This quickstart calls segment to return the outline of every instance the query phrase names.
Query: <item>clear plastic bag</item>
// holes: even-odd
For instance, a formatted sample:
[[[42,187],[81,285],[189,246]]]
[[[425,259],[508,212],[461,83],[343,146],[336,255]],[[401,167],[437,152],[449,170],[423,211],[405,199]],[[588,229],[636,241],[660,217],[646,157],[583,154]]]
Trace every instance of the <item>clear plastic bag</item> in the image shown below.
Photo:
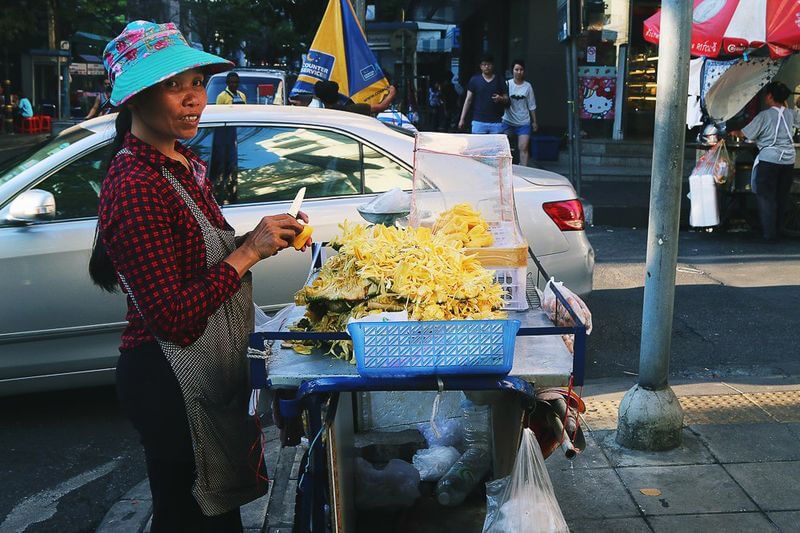
[[[379,507],[410,507],[420,496],[419,487],[420,475],[417,469],[412,465],[399,459],[393,459],[382,469],[375,468],[372,464],[362,458],[356,457],[356,471],[355,504],[358,509],[367,509]]]
[[[540,448],[532,431],[526,428],[523,432],[521,444],[511,474],[507,477],[487,483],[487,513],[482,533],[569,533],[568,528],[555,496]]]
[[[545,286],[544,292],[537,289],[541,303],[542,308],[557,327],[574,327],[576,323],[561,301],[560,302],[550,286],[556,285],[560,293],[571,307],[580,320],[586,328],[587,335],[591,334],[592,328],[592,314],[583,300],[564,285],[563,282],[558,282],[551,278]],[[571,334],[567,335],[563,335],[562,338],[570,352],[574,354],[574,335]]]
[[[720,140],[699,159],[691,175],[695,176],[711,175],[714,181],[717,185],[723,185],[729,182],[734,174],[734,164],[728,153],[724,139]]]
[[[438,481],[452,466],[457,461],[461,455],[457,449],[451,446],[434,446],[430,448],[418,450],[412,458],[412,462],[415,468],[419,471],[420,477],[423,481]]]
[[[450,418],[448,419],[437,419],[436,422],[438,436],[431,423],[427,422],[418,424],[418,429],[425,439],[429,447],[440,446],[451,446],[463,450],[464,426],[463,418]]]

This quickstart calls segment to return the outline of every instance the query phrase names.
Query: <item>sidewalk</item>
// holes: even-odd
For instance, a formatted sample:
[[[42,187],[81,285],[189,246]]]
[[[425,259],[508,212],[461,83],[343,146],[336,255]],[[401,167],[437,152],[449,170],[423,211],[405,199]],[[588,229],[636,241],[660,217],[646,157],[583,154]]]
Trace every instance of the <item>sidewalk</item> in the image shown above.
[[[650,453],[623,449],[614,442],[618,405],[625,392],[635,383],[634,379],[594,380],[583,389],[587,410],[583,423],[588,449],[571,462],[555,451],[546,463],[565,518],[572,532],[705,532],[709,531],[800,532],[800,424],[800,377],[743,377],[734,381],[674,381],[672,386],[684,409],[683,446],[670,452]],[[291,530],[294,494],[302,448],[279,449],[273,427],[266,455],[271,482],[269,495],[243,509],[244,530],[276,533]],[[145,480],[125,496],[109,512],[97,532],[146,532],[151,508]],[[479,533],[482,522],[474,530]]]
[[[705,532],[709,531],[800,532],[800,456],[797,441],[800,436],[800,377],[742,378],[735,381],[691,382],[677,380],[671,385],[684,409],[683,445],[670,452],[651,453],[627,450],[618,446],[614,439],[619,402],[635,381],[615,380],[595,381],[583,391],[587,406],[584,429],[587,434],[587,450],[573,461],[551,456],[547,464],[562,510],[573,532]]]

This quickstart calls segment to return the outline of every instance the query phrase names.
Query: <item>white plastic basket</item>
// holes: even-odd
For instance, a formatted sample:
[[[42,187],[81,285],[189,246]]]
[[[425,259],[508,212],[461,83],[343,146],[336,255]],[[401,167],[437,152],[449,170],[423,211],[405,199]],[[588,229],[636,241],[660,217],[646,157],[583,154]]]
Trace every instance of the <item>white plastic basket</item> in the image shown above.
[[[527,310],[529,306],[526,294],[527,272],[527,267],[519,267],[517,268],[490,268],[488,269],[494,271],[495,279],[503,289],[503,295],[504,305],[502,309],[518,311]]]

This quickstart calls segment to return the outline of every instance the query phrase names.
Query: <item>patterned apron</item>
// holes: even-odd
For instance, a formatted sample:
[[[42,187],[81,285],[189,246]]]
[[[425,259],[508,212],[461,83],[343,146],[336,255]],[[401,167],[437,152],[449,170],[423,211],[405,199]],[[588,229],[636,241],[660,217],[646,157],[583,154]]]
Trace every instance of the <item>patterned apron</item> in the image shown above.
[[[204,514],[210,516],[219,515],[256,499],[267,492],[267,484],[256,468],[261,452],[260,430],[248,413],[250,390],[249,366],[246,358],[249,334],[254,331],[254,309],[252,297],[252,275],[249,271],[241,280],[241,287],[212,314],[202,335],[189,346],[183,347],[165,340],[157,339],[180,385],[186,409],[194,451],[196,474],[192,492]],[[206,249],[206,266],[210,268],[220,262],[235,249],[234,229],[220,229],[211,224],[183,186],[165,167],[160,172],[179,194],[190,210],[201,228]],[[138,310],[138,305],[124,277],[120,275],[123,284]],[[133,154],[125,148],[118,153]]]

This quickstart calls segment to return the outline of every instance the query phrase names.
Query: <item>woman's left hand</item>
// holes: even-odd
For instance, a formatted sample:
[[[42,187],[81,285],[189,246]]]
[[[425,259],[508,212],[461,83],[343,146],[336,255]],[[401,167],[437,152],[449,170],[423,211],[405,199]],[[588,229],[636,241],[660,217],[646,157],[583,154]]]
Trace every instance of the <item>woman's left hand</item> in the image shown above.
[[[305,224],[308,224],[309,218],[307,214],[303,211],[299,211],[297,217],[299,219]],[[306,243],[301,249],[300,251],[303,252],[309,248],[313,242],[312,236],[311,238],[310,236]]]

